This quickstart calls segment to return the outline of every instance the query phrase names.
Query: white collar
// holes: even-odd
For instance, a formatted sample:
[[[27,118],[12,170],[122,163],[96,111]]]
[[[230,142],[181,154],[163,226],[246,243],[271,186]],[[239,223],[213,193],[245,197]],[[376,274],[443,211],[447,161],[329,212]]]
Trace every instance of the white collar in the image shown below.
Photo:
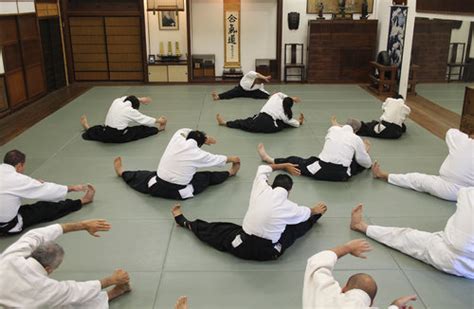
[[[44,267],[35,259],[31,257],[30,257],[26,259],[26,263],[28,267],[36,273],[46,276],[48,276],[48,274]]]
[[[361,303],[365,306],[370,307],[371,301],[371,300],[368,294],[364,291],[360,289],[352,289],[344,293],[346,296],[346,297],[352,299],[350,300],[355,300]]]

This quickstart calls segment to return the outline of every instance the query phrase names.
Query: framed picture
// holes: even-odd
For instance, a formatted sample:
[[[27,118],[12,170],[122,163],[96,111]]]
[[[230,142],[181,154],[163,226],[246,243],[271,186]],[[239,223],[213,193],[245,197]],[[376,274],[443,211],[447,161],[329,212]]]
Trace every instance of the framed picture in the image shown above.
[[[158,14],[159,22],[159,29],[162,30],[179,30],[179,26],[178,11],[159,11],[159,16]]]
[[[319,7],[320,3],[324,5],[323,14],[334,14],[339,13],[339,0],[307,0],[307,14],[317,14],[320,8]],[[361,13],[361,7],[364,0],[345,0],[346,13]],[[372,13],[373,11],[374,0],[368,0],[368,13]]]

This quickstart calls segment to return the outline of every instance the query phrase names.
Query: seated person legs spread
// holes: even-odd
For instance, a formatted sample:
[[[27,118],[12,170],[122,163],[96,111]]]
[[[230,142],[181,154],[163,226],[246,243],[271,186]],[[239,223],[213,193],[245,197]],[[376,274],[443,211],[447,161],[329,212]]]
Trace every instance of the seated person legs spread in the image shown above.
[[[217,95],[217,99],[225,100],[239,97],[244,97],[246,92],[240,85],[233,87],[232,89],[225,92],[221,93]]]
[[[405,124],[402,124],[402,128],[396,124],[383,121],[378,121],[374,120],[370,122],[365,122],[361,121],[360,129],[355,132],[358,136],[366,136],[378,138],[389,139],[396,139],[401,137],[406,130]]]
[[[154,127],[150,127],[141,125],[137,126],[129,127],[123,130],[98,125],[91,127],[85,131],[82,135],[83,139],[87,140],[91,140],[100,141],[106,143],[123,143],[145,138],[150,136],[155,135],[159,132],[158,128]]]
[[[223,125],[232,128],[239,129],[250,132],[271,133],[280,131],[285,128],[289,126],[281,121],[275,122],[271,116],[265,113],[261,113],[245,119],[239,119],[225,122],[221,115],[218,113],[216,117],[219,125]]]

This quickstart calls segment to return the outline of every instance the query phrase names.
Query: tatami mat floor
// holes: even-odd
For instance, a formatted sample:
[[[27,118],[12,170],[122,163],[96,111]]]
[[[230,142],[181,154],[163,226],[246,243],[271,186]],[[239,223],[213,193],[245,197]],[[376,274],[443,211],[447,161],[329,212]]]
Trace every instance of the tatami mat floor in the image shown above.
[[[154,170],[170,138],[177,129],[185,127],[198,128],[217,138],[218,144],[204,148],[214,153],[241,156],[242,168],[238,176],[181,204],[190,219],[198,217],[207,220],[229,220],[240,224],[246,211],[253,177],[260,160],[255,150],[258,142],[264,142],[269,153],[275,156],[297,155],[306,156],[320,154],[330,117],[334,113],[342,123],[349,116],[370,120],[380,117],[380,102],[361,88],[350,85],[269,85],[268,90],[300,96],[304,102],[295,106],[294,112],[304,111],[307,121],[304,126],[270,135],[254,134],[217,126],[214,115],[220,111],[227,120],[257,113],[265,101],[247,99],[213,102],[209,94],[213,89],[224,90],[229,86],[194,85],[190,86],[145,86],[95,87],[1,148],[1,155],[15,147],[27,154],[27,173],[41,179],[66,184],[90,182],[97,187],[96,201],[80,211],[63,218],[61,222],[94,218],[106,218],[113,224],[112,230],[95,239],[82,232],[64,235],[60,240],[66,251],[65,261],[53,278],[85,280],[102,277],[121,267],[131,272],[133,292],[111,304],[111,308],[171,308],[179,295],[189,295],[190,308],[300,308],[304,272],[307,258],[319,251],[363,236],[348,229],[351,208],[360,202],[365,203],[365,215],[372,223],[411,227],[431,231],[441,231],[456,205],[427,195],[395,187],[372,179],[370,172],[365,172],[346,183],[317,182],[306,178],[295,178],[295,185],[290,197],[293,201],[310,206],[321,199],[328,204],[329,210],[310,233],[298,242],[278,261],[266,263],[243,261],[202,244],[189,232],[175,226],[170,213],[173,201],[146,196],[130,189],[114,173],[112,163],[115,156],[122,156],[126,168]],[[474,281],[451,276],[370,240],[374,247],[367,260],[346,256],[337,265],[335,273],[341,283],[353,273],[366,271],[377,279],[379,290],[375,305],[383,308],[399,296],[415,293],[420,297],[414,308],[474,308]],[[85,112],[91,124],[102,123],[112,99],[126,94],[149,95],[155,100],[141,110],[148,115],[166,115],[170,121],[167,130],[154,137],[122,145],[101,144],[82,140],[79,118]],[[386,169],[399,172],[418,171],[436,174],[447,152],[444,142],[408,119],[408,133],[398,141],[372,140],[372,155]],[[18,238],[0,238],[1,251]]]

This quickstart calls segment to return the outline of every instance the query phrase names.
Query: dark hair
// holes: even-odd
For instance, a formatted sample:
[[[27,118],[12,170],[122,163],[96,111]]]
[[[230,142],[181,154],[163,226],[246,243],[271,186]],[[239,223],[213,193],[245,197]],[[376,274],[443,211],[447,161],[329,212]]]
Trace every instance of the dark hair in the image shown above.
[[[293,185],[293,181],[291,177],[287,175],[283,174],[280,174],[276,176],[273,182],[272,187],[274,189],[278,187],[280,187],[288,191],[290,191],[291,190]]]
[[[10,165],[15,166],[18,164],[23,163],[25,163],[26,159],[26,155],[20,151],[15,149],[10,151],[5,154],[3,162]]]
[[[139,99],[135,96],[130,96],[126,97],[124,101],[130,101],[132,105],[132,109],[133,108],[137,110],[139,109],[140,103]]]
[[[185,139],[192,139],[196,141],[198,146],[199,147],[200,147],[205,143],[206,139],[206,133],[201,131],[195,130],[189,132],[187,138]]]
[[[397,99],[403,99],[404,101],[404,97],[402,95],[398,94],[397,94],[392,98]]]
[[[282,102],[284,112],[286,116],[290,119],[294,118],[293,117],[292,109],[291,109],[294,103],[293,99],[290,97],[285,97],[283,100],[283,104]]]

